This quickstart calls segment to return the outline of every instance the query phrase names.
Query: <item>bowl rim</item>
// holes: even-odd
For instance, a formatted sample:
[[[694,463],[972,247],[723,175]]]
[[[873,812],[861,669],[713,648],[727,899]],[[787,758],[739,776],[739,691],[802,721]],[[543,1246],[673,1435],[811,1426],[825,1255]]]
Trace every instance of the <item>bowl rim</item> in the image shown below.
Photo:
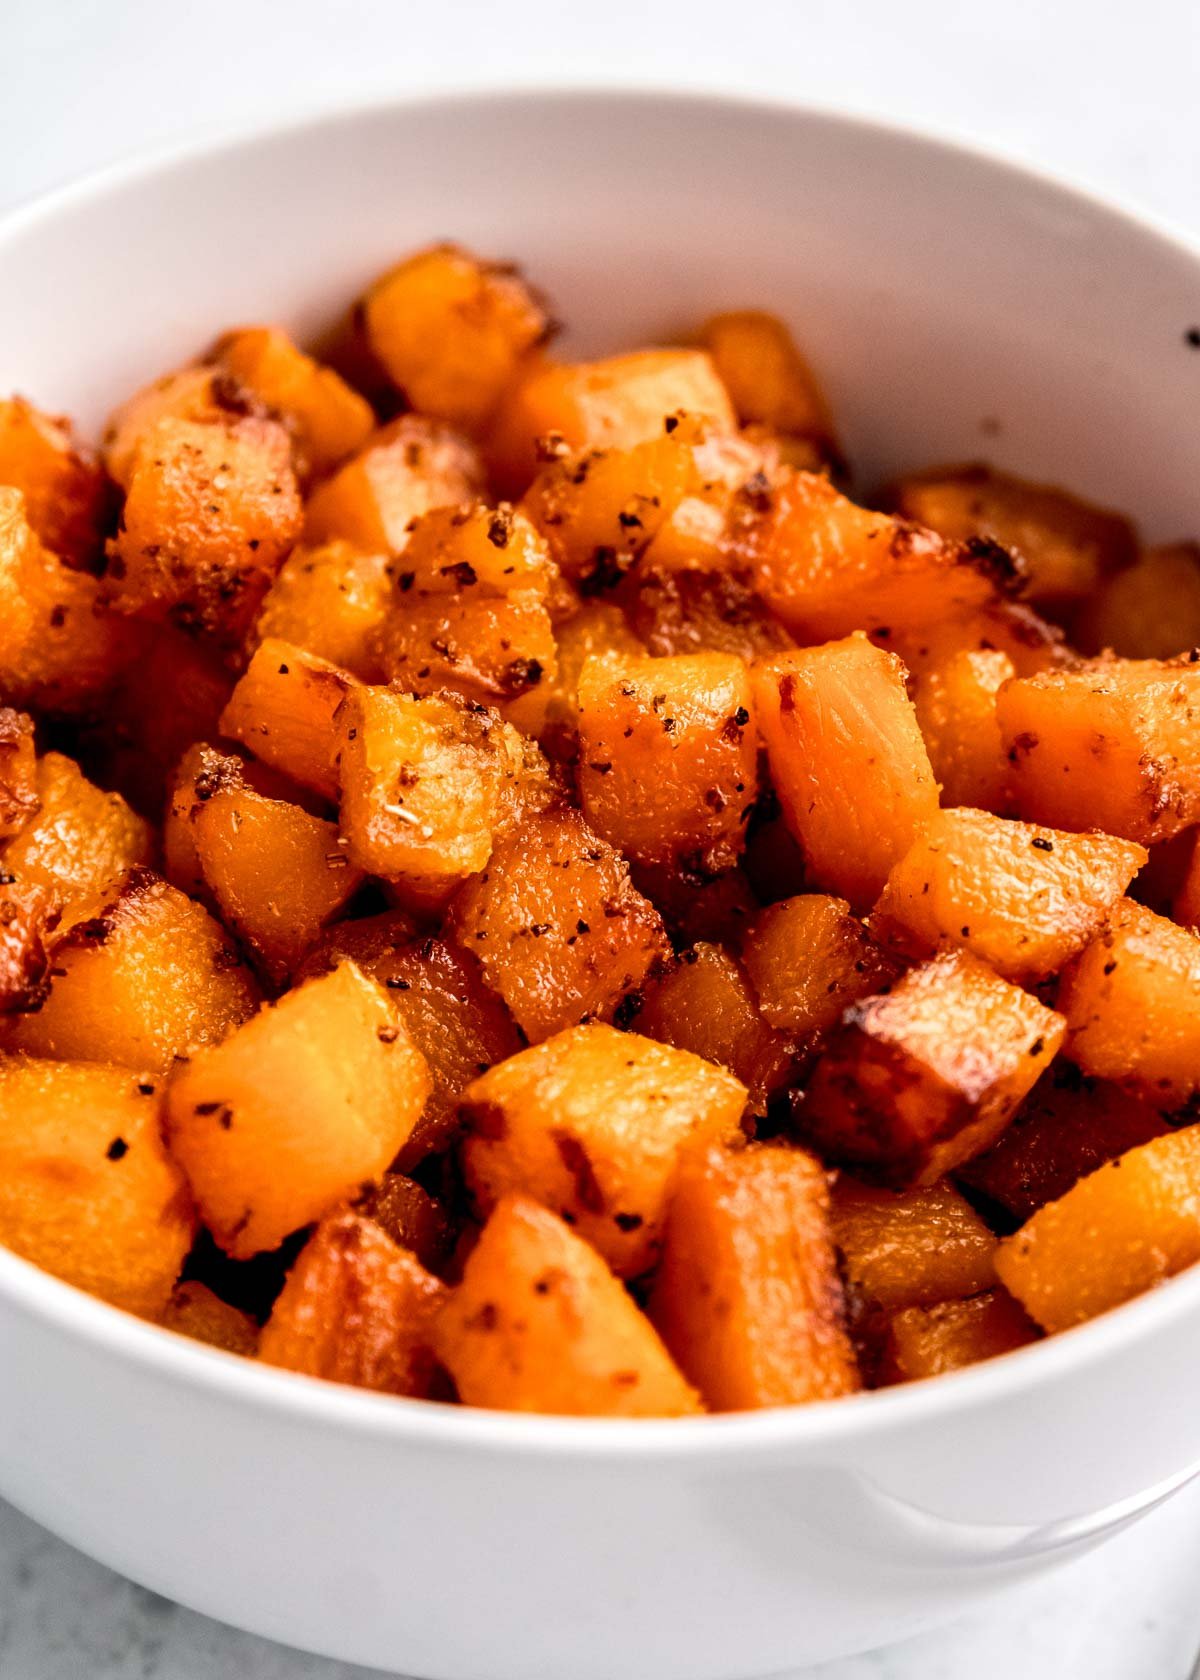
[[[949,1411],[977,1410],[1019,1392],[1031,1393],[1069,1371],[1083,1372],[1120,1350],[1130,1357],[1139,1343],[1200,1309],[1200,1266],[1080,1326],[992,1361],[930,1380],[808,1405],[676,1419],[611,1419],[513,1413],[402,1398],[303,1376],[195,1342],[113,1307],[0,1247],[0,1296],[32,1319],[178,1387],[204,1390],[227,1404],[371,1437],[448,1450],[472,1449],[645,1467],[647,1460],[701,1459],[706,1462],[855,1444],[895,1431],[928,1425]],[[331,106],[277,112],[254,124],[222,129],[119,159],[15,205],[0,217],[0,250],[90,201],[163,178],[179,168],[233,161],[242,152],[422,110],[500,111],[522,105],[672,108],[695,117],[718,110],[736,117],[846,131],[956,160],[961,166],[1021,185],[1133,232],[1196,264],[1200,292],[1200,238],[1166,219],[983,144],[921,124],[866,115],[773,95],[737,94],[717,88],[548,82],[544,84],[446,87],[424,93],[377,94]]]

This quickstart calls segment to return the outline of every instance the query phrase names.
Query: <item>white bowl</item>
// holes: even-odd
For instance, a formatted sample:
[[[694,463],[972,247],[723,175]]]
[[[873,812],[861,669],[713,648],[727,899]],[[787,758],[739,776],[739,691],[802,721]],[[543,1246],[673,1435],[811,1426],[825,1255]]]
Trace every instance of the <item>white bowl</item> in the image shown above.
[[[776,1413],[637,1424],[526,1418],[392,1400],[263,1369],[143,1326],[0,1252],[0,1493],[78,1546],[163,1594],[242,1627],[335,1657],[446,1680],[730,1680],[866,1648],[914,1630],[1095,1542],[1183,1484],[1200,1462],[1200,1272],[1062,1338],[929,1385]],[[852,456],[871,477],[912,464],[982,453],[1134,511],[1154,537],[1200,530],[1195,431],[1200,364],[1184,333],[1200,320],[1200,255],[1184,243],[1054,183],[935,141],[826,114],[698,97],[544,93],[431,100],[356,112],[106,176],[11,217],[0,229],[0,383],[96,424],[114,397],[189,354],[227,323],[270,317],[307,334],[323,326],[369,276],[409,247],[445,235],[521,260],[549,290],[583,347],[613,347],[670,336],[719,306],[763,305],[787,316],[825,377]]]

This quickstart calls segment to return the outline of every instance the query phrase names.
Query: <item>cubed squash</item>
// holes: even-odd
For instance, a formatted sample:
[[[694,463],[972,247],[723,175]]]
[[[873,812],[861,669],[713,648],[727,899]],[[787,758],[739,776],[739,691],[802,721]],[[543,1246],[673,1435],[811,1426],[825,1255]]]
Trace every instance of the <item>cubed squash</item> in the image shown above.
[[[248,788],[264,797],[294,804],[304,795],[299,786],[268,767],[205,741],[197,741],[181,757],[171,781],[163,832],[164,875],[174,885],[215,910],[215,899],[205,879],[196,846],[196,823],[208,801],[218,794]]]
[[[36,782],[38,813],[5,845],[2,856],[3,871],[23,885],[43,888],[62,909],[62,927],[79,916],[94,913],[126,871],[149,863],[154,855],[154,837],[149,825],[132,811],[121,796],[100,790],[84,776],[75,761],[57,752],[48,752],[38,760]]]
[[[1127,898],[1117,905],[1105,929],[1066,971],[1059,989],[1058,1006],[1069,1024],[1065,1052],[1087,1074],[1120,1082],[1165,1111],[1188,1110],[1200,1090],[1200,937]]]
[[[536,803],[549,796],[544,762],[494,711],[450,693],[418,697],[379,687],[364,687],[351,694],[341,711],[341,825],[352,861],[369,873],[388,880],[417,904],[439,900],[486,865],[498,835],[517,818],[526,800]]]
[[[1097,1169],[1057,1200],[1044,1205],[1018,1232],[1001,1243],[996,1262],[999,1278],[1041,1328],[1053,1333],[1090,1319],[1154,1287],[1200,1260],[1200,1127],[1192,1126],[1138,1146]]]
[[[157,1072],[201,1045],[216,1043],[253,1012],[261,994],[224,930],[202,907],[150,871],[137,868],[125,876],[119,890],[96,917],[78,921],[51,945],[50,993],[36,1012],[11,1018],[6,1039],[9,1048],[70,1061],[104,1061]]]
[[[191,825],[199,872],[226,926],[234,933],[270,981],[278,985],[288,976],[327,923],[342,911],[362,883],[363,873],[352,865],[335,824],[312,815],[296,804],[263,796],[248,787],[222,789],[200,804]]]
[[[1100,833],[1077,834],[1006,819],[966,807],[938,812],[906,854],[893,866],[870,921],[875,936],[900,948],[922,953],[946,944],[961,945],[974,952],[1003,976],[1014,981],[1035,981],[1056,973],[1096,936],[1147,856],[1144,847]]]
[[[258,1325],[250,1315],[220,1298],[207,1285],[195,1280],[188,1280],[177,1284],[158,1321],[162,1327],[201,1343],[247,1357],[253,1357],[257,1350],[259,1335]]]
[[[831,412],[814,374],[785,324],[776,315],[754,310],[725,312],[707,319],[698,337],[712,356],[718,374],[729,393],[741,424],[761,425],[783,435],[809,439],[816,445],[819,456],[834,464],[841,462]]]
[[[892,1311],[975,1295],[995,1285],[994,1256],[998,1240],[964,1197],[945,1180],[901,1193],[862,1183],[844,1174],[839,1177],[832,1192],[832,1230],[841,1257],[845,1279],[860,1301]]]
[[[558,808],[535,814],[497,844],[483,873],[466,882],[453,903],[451,923],[460,942],[479,959],[487,983],[503,998],[523,1032],[533,1043],[590,1018],[610,1019],[619,1004],[671,952],[659,914],[631,883],[625,861],[572,809]]]
[[[934,469],[898,482],[884,498],[891,510],[956,542],[982,536],[1019,555],[1027,570],[1029,598],[1061,605],[1088,597],[1107,575],[1133,563],[1137,553],[1136,534],[1127,518],[1089,504],[1061,489],[1008,475],[979,462],[966,465]]]
[[[803,1150],[753,1146],[740,1151],[689,1148],[680,1164],[670,1204],[663,1255],[651,1297],[650,1314],[679,1365],[713,1411],[737,1411],[834,1399],[860,1387],[858,1367],[845,1327],[836,1257],[830,1232],[828,1185],[822,1164]]]
[[[106,596],[118,610],[234,636],[244,632],[257,609],[268,584],[299,535],[302,513],[285,428],[270,420],[247,419],[228,425],[167,419],[160,422],[142,444],[135,459],[118,532],[109,544],[104,583]]]
[[[299,349],[280,327],[260,326],[237,329],[222,336],[207,359],[217,364],[283,420],[291,434],[297,467],[305,474],[326,472],[364,443],[375,423],[372,407],[331,368],[325,367]]]
[[[927,1185],[994,1142],[1060,1045],[1067,1024],[1061,1016],[999,976],[967,951],[952,949],[909,971],[888,994],[868,998],[847,1010],[808,1082],[802,1116],[804,1133],[824,1156],[894,1188]]]
[[[764,1019],[802,1045],[812,1046],[839,1021],[846,1008],[892,982],[900,966],[877,946],[845,900],[821,894],[803,894],[769,906],[754,919],[743,941],[742,955]]]
[[[751,661],[793,646],[795,641],[755,589],[746,569],[665,568],[645,562],[619,592],[629,626],[648,652],[658,658],[689,654],[720,653]]]
[[[29,521],[23,493],[16,489],[0,487],[0,697],[8,704],[69,713],[79,712],[105,693],[135,649],[131,629],[117,616],[104,610],[100,586],[92,575],[72,568],[42,544]]]
[[[129,487],[135,462],[143,443],[163,420],[180,420],[197,424],[230,424],[242,419],[268,417],[261,402],[220,366],[192,363],[156,379],[137,391],[111,414],[102,439],[105,464],[112,479],[125,491]]]
[[[745,845],[745,827],[757,794],[757,743],[749,672],[742,661],[730,655],[703,654],[665,659],[597,656],[584,667],[579,684],[579,794],[584,815],[593,829],[637,864],[653,868],[675,864],[702,881],[735,866]]]
[[[750,1107],[756,1114],[765,1113],[769,1097],[787,1083],[793,1064],[793,1046],[787,1037],[766,1023],[742,965],[720,944],[701,942],[685,950],[674,967],[647,983],[634,1023],[637,1033],[699,1056],[728,1070],[748,1089]]]
[[[600,449],[628,449],[662,435],[666,423],[682,415],[711,422],[718,431],[735,432],[736,420],[728,394],[707,351],[690,349],[646,349],[587,363],[563,364],[532,357],[523,373],[508,387],[494,416],[485,449],[493,476],[503,494],[518,495],[529,485],[539,465],[539,444],[547,440],[572,452]]]
[[[355,1210],[385,1231],[395,1244],[410,1251],[424,1268],[437,1273],[445,1267],[452,1253],[456,1233],[455,1224],[445,1204],[434,1197],[414,1180],[397,1171],[390,1171],[354,1203]]]
[[[765,601],[791,631],[807,641],[844,636],[857,629],[910,629],[977,609],[1012,591],[1021,576],[1017,561],[998,545],[983,538],[957,543],[904,521],[859,507],[840,494],[822,474],[795,472],[743,501],[733,537],[732,552],[749,569]]]
[[[255,644],[281,639],[339,667],[366,681],[376,681],[381,674],[371,643],[385,612],[391,589],[386,551],[367,552],[346,541],[334,540],[313,547],[299,546],[287,557],[267,592],[253,632]]]
[[[237,1260],[277,1246],[287,1235],[328,1212],[364,1182],[380,1176],[413,1131],[428,1097],[431,1081],[424,1061],[382,987],[347,960],[328,974],[305,982],[256,1014],[221,1043],[198,1051],[175,1074],[168,1094],[168,1143],[191,1183],[202,1218],[221,1247]]]
[[[405,414],[376,431],[353,457],[313,491],[306,507],[305,538],[313,546],[341,538],[368,552],[396,553],[404,548],[411,520],[433,508],[469,501],[483,489],[483,472],[475,450],[461,435],[437,421],[417,414]]]
[[[135,1313],[154,1317],[164,1308],[191,1244],[196,1222],[184,1178],[164,1150],[159,1131],[161,1100],[153,1086],[123,1068],[9,1057],[0,1060],[0,1244],[77,1287]]]
[[[997,694],[997,714],[1010,764],[1017,811],[1024,818],[1078,831],[1094,828],[1144,844],[1162,841],[1200,819],[1200,662],[1102,659],[1007,682]]]
[[[555,626],[556,674],[548,683],[546,694],[546,724],[556,739],[573,746],[577,729],[578,687],[583,668],[592,656],[609,654],[639,656],[645,649],[631,630],[621,609],[611,602],[586,600],[580,603],[567,619]]]
[[[595,1251],[556,1216],[529,1198],[512,1196],[499,1203],[466,1261],[462,1280],[435,1324],[435,1349],[453,1377],[463,1403],[498,1410],[594,1416],[680,1416],[702,1411],[701,1402],[669,1356],[652,1325]]]
[[[1184,542],[1148,549],[1132,565],[1110,577],[1082,605],[1073,622],[1074,640],[1087,652],[1098,654],[1108,650],[1128,659],[1166,660],[1200,645],[1200,544]]]
[[[20,491],[25,499],[26,517],[42,546],[69,566],[87,572],[99,559],[114,503],[111,487],[98,456],[75,438],[68,420],[42,413],[18,395],[0,402],[0,484]]]
[[[780,654],[757,663],[751,670],[756,712],[784,818],[803,849],[812,881],[847,898],[856,909],[867,909],[878,896],[891,868],[932,820],[938,810],[938,789],[905,683],[905,671],[899,660],[856,634],[842,641]]]
[[[414,409],[471,431],[483,426],[516,372],[523,356],[550,335],[553,327],[543,301],[511,264],[484,261],[459,246],[443,243],[415,253],[374,281],[360,306],[369,348]]]
[[[414,1255],[397,1246],[381,1227],[356,1212],[346,1211],[324,1217],[306,1244],[275,1303],[260,1338],[259,1357],[264,1363],[304,1374],[372,1390],[415,1397],[428,1397],[436,1368],[431,1346],[434,1317],[446,1294],[445,1286],[425,1271]]]
[[[338,760],[342,745],[340,718],[345,700],[359,685],[349,673],[291,643],[272,638],[261,642],[220,717],[220,733],[246,746],[258,759],[328,799],[336,800],[339,788]]]
[[[882,1374],[886,1383],[900,1383],[938,1376],[1012,1352],[1037,1340],[1038,1329],[1006,1290],[996,1287],[967,1300],[950,1300],[925,1307],[910,1307],[897,1312],[888,1324]]]
[[[996,696],[1001,686],[1016,674],[1012,659],[1002,648],[964,648],[933,661],[919,676],[914,699],[918,723],[946,806],[969,806],[1004,813],[1010,806],[1009,767],[997,717]]]
[[[29,715],[3,705],[0,709],[0,841],[11,839],[35,816],[39,807],[38,771],[33,722]]]
[[[959,1167],[956,1176],[989,1204],[1022,1223],[1047,1202],[1057,1200],[1082,1178],[1121,1154],[1168,1131],[1165,1123],[1153,1105],[1108,1082],[1084,1076],[1072,1063],[1060,1058],[1042,1078],[992,1148]]]
[[[44,888],[12,881],[0,871],[0,1016],[37,1009],[43,1002],[49,987],[49,947],[58,916],[57,900]]]
[[[476,1204],[486,1215],[507,1193],[531,1196],[561,1216],[600,1253],[618,1275],[633,1278],[650,1270],[658,1255],[667,1200],[681,1150],[692,1140],[715,1141],[735,1135],[746,1103],[746,1088],[726,1071],[690,1053],[597,1023],[570,1029],[503,1062],[475,1080],[461,1097],[468,1135],[460,1152],[466,1181]]]

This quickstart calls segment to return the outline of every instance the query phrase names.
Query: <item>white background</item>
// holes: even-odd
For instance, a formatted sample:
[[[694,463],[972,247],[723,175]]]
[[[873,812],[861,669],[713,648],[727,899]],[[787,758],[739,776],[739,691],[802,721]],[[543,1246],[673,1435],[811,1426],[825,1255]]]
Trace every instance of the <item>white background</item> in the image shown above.
[[[679,85],[757,91],[906,120],[989,144],[1200,232],[1200,4],[1195,0],[1148,0],[1122,7],[1096,0],[794,0],[692,1],[606,0],[589,7],[572,0],[341,0],[340,4],[238,0],[0,0],[0,208],[135,151],[218,130],[249,129],[284,111],[335,105],[396,90],[557,81]],[[1200,1489],[1195,1489],[1082,1563],[998,1602],[992,1611],[893,1651],[814,1671],[811,1680],[1187,1680],[1200,1638]],[[234,1634],[120,1581],[0,1505],[0,1677],[21,1680],[358,1680],[359,1673]],[[1194,1406],[1198,1397],[1175,1395],[1163,1403]],[[1131,1417],[1130,1430],[1154,1425]]]

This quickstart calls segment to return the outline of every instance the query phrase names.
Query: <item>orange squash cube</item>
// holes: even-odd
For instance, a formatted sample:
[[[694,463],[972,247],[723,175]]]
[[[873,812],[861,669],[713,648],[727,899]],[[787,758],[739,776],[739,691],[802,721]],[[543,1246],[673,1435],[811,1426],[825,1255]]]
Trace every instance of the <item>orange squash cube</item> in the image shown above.
[[[380,1177],[413,1130],[429,1095],[430,1081],[426,1065],[383,988],[347,960],[329,974],[305,982],[247,1021],[221,1043],[196,1052],[174,1075],[168,1095],[168,1144],[191,1183],[202,1218],[220,1246],[237,1260],[276,1247],[287,1235],[328,1212],[366,1181]]]
[[[690,1149],[680,1164],[670,1204],[665,1247],[651,1298],[650,1315],[681,1368],[713,1411],[736,1411],[838,1398],[861,1387],[859,1373],[844,1323],[840,1285],[829,1223],[829,1195],[824,1168],[803,1150],[753,1146],[740,1151]]]
[[[371,406],[332,369],[322,366],[299,349],[281,328],[262,326],[238,329],[222,336],[207,359],[217,364],[257,398],[268,410],[280,415],[292,436],[297,466],[303,474],[326,472],[364,443],[375,423]]]
[[[1105,580],[1095,594],[1083,602],[1073,621],[1073,640],[1085,651],[1099,655],[1107,650],[1129,659],[1165,660],[1187,652],[1200,643],[1200,544],[1185,542],[1145,550],[1135,562]]]
[[[390,1171],[354,1203],[355,1211],[385,1231],[395,1244],[410,1251],[427,1270],[438,1272],[447,1265],[454,1245],[455,1227],[447,1208],[414,1181],[398,1171]]]
[[[819,456],[837,466],[841,459],[829,406],[811,369],[784,323],[778,317],[762,311],[745,310],[714,315],[700,328],[699,341],[710,351],[718,374],[729,393],[740,422],[744,425],[761,425],[786,436],[811,440]]]
[[[351,1211],[323,1218],[302,1251],[274,1305],[260,1338],[259,1357],[266,1364],[357,1387],[413,1397],[428,1397],[436,1369],[431,1347],[434,1318],[446,1295],[445,1287],[371,1220]]]
[[[405,545],[411,521],[432,508],[457,505],[473,499],[483,489],[483,471],[474,448],[456,432],[437,421],[406,413],[372,434],[356,455],[313,490],[306,507],[305,540],[313,546],[341,538],[367,553],[398,553]]]
[[[1143,847],[1099,833],[1077,834],[1009,820],[984,811],[962,808],[940,811],[890,873],[870,922],[875,936],[909,951],[925,952],[947,944],[965,946],[1011,981],[1035,981],[1056,973],[1099,932],[1147,856]]]
[[[495,1066],[472,1083],[460,1099],[468,1133],[461,1154],[467,1185],[477,1205],[485,1214],[510,1192],[530,1196],[556,1212],[592,1244],[619,1276],[636,1277],[650,1270],[657,1258],[669,1189],[682,1148],[693,1139],[716,1141],[736,1135],[746,1101],[746,1089],[727,1072],[687,1052],[594,1022],[562,1033]]]
[[[1140,1294],[1200,1260],[1200,1128],[1192,1126],[1134,1148],[1084,1178],[1058,1200],[1044,1205],[1017,1233],[1000,1244],[996,1264],[1000,1279],[1040,1327],[1054,1333],[1089,1319]]]
[[[993,1143],[1058,1049],[1067,1026],[1062,1017],[1000,977],[967,951],[952,949],[909,971],[888,994],[869,998],[847,1010],[808,1082],[801,1119],[805,1136],[826,1157],[896,1189],[929,1184]]]
[[[1016,674],[1011,657],[1001,649],[966,649],[957,650],[934,662],[918,676],[914,701],[918,721],[945,806],[968,806],[1005,813],[1010,806],[1009,767],[997,717],[996,696],[1002,686]]]
[[[630,628],[651,655],[657,658],[708,653],[732,655],[749,662],[794,646],[794,640],[754,588],[745,569],[664,568],[644,563],[621,589],[620,596]]]
[[[831,1215],[833,1236],[841,1255],[845,1280],[860,1300],[891,1312],[975,1295],[994,1286],[997,1239],[962,1195],[944,1180],[900,1194],[841,1175],[833,1186]]]
[[[49,987],[49,943],[58,918],[57,901],[43,888],[0,878],[0,1016],[37,1009],[43,1002]]]
[[[372,641],[384,616],[391,589],[387,552],[364,552],[351,543],[335,540],[314,547],[299,546],[287,557],[267,592],[253,632],[255,644],[281,639],[366,681],[376,681],[382,676]]]
[[[846,1008],[892,982],[900,966],[876,945],[845,900],[818,894],[803,894],[770,906],[757,916],[746,933],[741,953],[765,1020],[806,1047],[811,1047],[839,1021]]]
[[[259,760],[328,799],[337,800],[339,786],[339,757],[342,746],[340,717],[347,697],[359,686],[349,673],[290,643],[270,638],[261,642],[220,716],[220,733],[246,746]]]
[[[128,490],[140,448],[163,420],[178,420],[201,425],[228,425],[247,418],[269,419],[263,404],[225,370],[216,366],[192,363],[156,379],[132,395],[111,414],[102,439],[104,459],[109,475],[124,490]]]
[[[756,663],[751,672],[758,721],[785,821],[803,849],[813,881],[847,898],[856,909],[868,908],[878,896],[890,870],[937,814],[938,790],[898,660],[858,634],[842,641],[777,655]]]
[[[966,1300],[950,1300],[925,1307],[911,1307],[897,1312],[889,1322],[884,1360],[884,1381],[893,1383],[913,1381],[941,1375],[1012,1352],[1037,1340],[1039,1331],[1007,1291],[996,1288]]]
[[[593,1416],[680,1416],[703,1411],[700,1400],[672,1361],[654,1329],[594,1249],[539,1203],[515,1195],[500,1202],[467,1260],[461,1281],[434,1327],[436,1351],[452,1375],[463,1403],[498,1410]]]
[[[67,420],[43,414],[19,396],[0,401],[0,485],[12,487],[24,495],[27,520],[42,545],[67,565],[85,572],[92,568],[102,553],[104,536],[113,508],[112,490],[96,453],[78,443]]]

